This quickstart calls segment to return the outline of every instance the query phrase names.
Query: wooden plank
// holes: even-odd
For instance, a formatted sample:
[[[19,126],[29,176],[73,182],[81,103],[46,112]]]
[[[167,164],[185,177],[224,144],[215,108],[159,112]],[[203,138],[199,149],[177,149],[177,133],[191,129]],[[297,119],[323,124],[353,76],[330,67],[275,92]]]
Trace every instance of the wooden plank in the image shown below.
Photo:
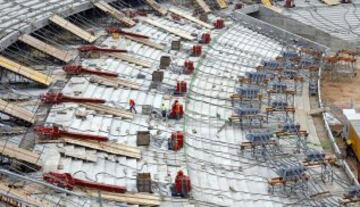
[[[131,112],[108,106],[99,104],[85,103],[80,103],[79,105],[87,108],[93,110],[107,114],[115,116],[124,118],[133,119],[133,115]]]
[[[142,158],[141,157],[141,153],[140,149],[123,144],[112,142],[101,142],[91,141],[87,140],[87,141],[83,140],[73,139],[64,137],[60,140],[68,144],[71,144],[100,151],[115,155],[122,156],[130,157],[138,159]]]
[[[116,9],[107,3],[103,1],[99,1],[94,4],[95,6],[105,12],[110,14],[114,17],[119,21],[127,25],[132,27],[133,26],[137,23],[136,22],[132,20],[132,19],[128,17],[122,12]]]
[[[329,6],[333,6],[341,4],[340,3],[340,1],[338,0],[321,0],[321,1]]]
[[[146,0],[146,3],[155,10],[159,13],[161,14],[159,15],[165,16],[167,13],[167,9],[163,7],[155,1],[153,0]]]
[[[45,201],[41,201],[34,198],[29,195],[29,192],[19,188],[9,188],[7,183],[0,182],[0,191],[2,191],[2,195],[0,197],[0,201],[8,203],[14,204],[14,206],[28,206],[30,203],[32,206],[43,207],[50,207],[50,204]],[[19,205],[19,202],[23,204],[25,205]],[[15,200],[14,197],[18,199]],[[6,196],[9,195],[9,197]]]
[[[144,23],[145,22],[151,25],[159,28],[164,30],[168,32],[176,35],[187,40],[193,41],[194,39],[195,41],[195,37],[193,37],[190,33],[174,28],[164,25],[163,25],[152,19],[146,18],[148,19],[144,19]]]
[[[90,82],[94,82],[102,85],[109,86],[117,88],[122,86],[128,88],[138,90],[140,89],[140,85],[134,82],[133,82],[126,80],[116,78],[100,76],[92,75],[90,78]]]
[[[209,29],[213,29],[214,27],[211,25],[198,19],[183,12],[179,10],[174,8],[170,8],[169,11],[177,15],[187,19],[199,25]]]
[[[1,66],[6,69],[17,74],[25,77],[31,80],[47,86],[49,86],[53,80],[51,77],[37,71],[32,68],[22,65],[11,60],[3,56],[0,56],[0,66]]]
[[[66,51],[59,49],[40,40],[30,35],[26,34],[25,34],[21,36],[20,35],[19,40],[45,53],[58,59],[63,61],[67,63],[76,58],[75,57],[73,54],[72,54]]]
[[[159,206],[161,201],[159,196],[151,195],[153,194],[137,193],[128,193],[120,194],[118,193],[104,192],[105,191],[101,192],[101,198],[107,200],[115,201],[118,202],[122,202],[130,204],[138,205],[151,206]],[[93,197],[99,197],[99,196],[98,192],[92,191],[88,191],[87,194]]]
[[[163,50],[165,49],[165,45],[154,42],[148,39],[140,38],[127,35],[124,35],[124,37],[130,40],[146,45],[150,47],[152,47],[156,49]]]
[[[202,8],[205,13],[210,13],[211,11],[210,7],[208,6],[204,0],[196,0],[195,2]]]
[[[216,0],[216,1],[221,9],[224,9],[228,7],[226,0]]]
[[[144,60],[141,60],[136,57],[133,56],[128,54],[122,53],[107,53],[107,55],[112,57],[117,58],[123,61],[137,65],[147,68],[151,68],[152,67],[152,63],[148,61]]]
[[[20,148],[17,146],[13,144],[9,143],[0,143],[0,154],[16,160],[26,162],[38,167],[41,168],[41,164],[40,155],[32,152],[28,150]]]
[[[54,23],[66,30],[72,33],[86,41],[90,42],[91,43],[95,41],[96,39],[96,37],[88,32],[84,30],[72,23],[61,17],[57,15],[54,15],[50,17],[49,20]]]
[[[9,115],[20,119],[32,124],[36,123],[35,122],[35,114],[23,108],[9,102],[0,99],[0,110],[1,112]]]

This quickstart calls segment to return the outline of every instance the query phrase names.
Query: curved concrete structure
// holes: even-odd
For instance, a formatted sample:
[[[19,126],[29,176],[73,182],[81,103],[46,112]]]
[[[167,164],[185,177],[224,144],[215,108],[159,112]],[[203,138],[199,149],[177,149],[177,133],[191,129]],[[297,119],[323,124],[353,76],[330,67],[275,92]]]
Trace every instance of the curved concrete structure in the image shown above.
[[[65,17],[75,14],[88,9],[94,7],[92,1],[88,0],[64,0],[47,1],[37,0],[25,1],[23,0],[7,1],[4,0],[0,2],[1,5],[0,8],[3,12],[0,18],[0,51],[1,51],[16,41],[20,35],[25,33],[27,34],[32,32],[49,24],[49,17],[55,14]],[[103,0],[106,2],[113,2],[116,0]]]

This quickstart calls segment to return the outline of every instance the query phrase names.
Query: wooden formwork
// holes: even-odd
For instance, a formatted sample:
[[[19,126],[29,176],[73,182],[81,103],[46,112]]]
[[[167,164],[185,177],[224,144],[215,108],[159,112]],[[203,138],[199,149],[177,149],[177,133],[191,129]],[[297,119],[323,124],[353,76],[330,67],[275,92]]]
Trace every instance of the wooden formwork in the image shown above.
[[[67,63],[74,59],[75,59],[75,55],[72,54],[66,51],[59,49],[40,40],[30,35],[26,34],[25,34],[21,36],[20,35],[19,40],[45,53],[58,59],[63,61]]]
[[[91,43],[93,42],[98,38],[93,35],[77,26],[74,24],[59,16],[55,14],[49,18],[50,21],[56,24],[66,30],[72,33],[86,41],[90,42]]]
[[[49,76],[35,70],[35,69],[22,65],[7,58],[3,56],[0,56],[0,66],[10,71],[29,79],[35,82],[48,86],[53,82],[53,79]]]
[[[31,124],[34,124],[35,122],[35,114],[27,110],[12,103],[0,99],[0,112],[7,114],[14,117],[25,121]]]
[[[126,24],[128,26],[133,26],[137,23],[136,22],[132,20],[132,19],[128,17],[122,12],[116,9],[107,3],[101,0],[93,4],[96,6],[96,7],[105,12],[110,14],[115,18],[122,23]]]

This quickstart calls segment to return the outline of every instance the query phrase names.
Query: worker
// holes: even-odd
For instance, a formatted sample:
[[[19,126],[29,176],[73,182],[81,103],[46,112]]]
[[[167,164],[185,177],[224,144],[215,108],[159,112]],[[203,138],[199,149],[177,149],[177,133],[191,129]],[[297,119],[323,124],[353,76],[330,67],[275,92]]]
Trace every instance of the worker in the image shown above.
[[[162,102],[161,107],[161,113],[163,118],[166,118],[167,112],[167,108],[164,102],[163,104]]]
[[[176,100],[173,105],[173,109],[175,116],[175,117],[178,121],[181,117],[181,108],[180,104],[178,100]]]
[[[350,157],[350,156],[352,153],[352,143],[351,139],[347,139],[346,142],[346,157]]]
[[[133,112],[134,111],[136,115],[137,112],[135,108],[135,103],[134,99],[131,99],[129,100],[130,112]]]

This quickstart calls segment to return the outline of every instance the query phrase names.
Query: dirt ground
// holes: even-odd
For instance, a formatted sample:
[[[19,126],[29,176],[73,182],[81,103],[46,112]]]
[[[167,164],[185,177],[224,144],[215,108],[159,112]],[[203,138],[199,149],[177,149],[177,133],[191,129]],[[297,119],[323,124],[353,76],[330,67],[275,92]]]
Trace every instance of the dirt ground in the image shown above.
[[[339,108],[353,108],[360,109],[360,74],[354,77],[350,77],[346,76],[346,77],[333,78],[328,74],[323,74],[321,85],[322,99],[325,104],[329,104],[335,106]],[[360,65],[360,61],[358,60],[356,65],[357,71],[359,71]]]

